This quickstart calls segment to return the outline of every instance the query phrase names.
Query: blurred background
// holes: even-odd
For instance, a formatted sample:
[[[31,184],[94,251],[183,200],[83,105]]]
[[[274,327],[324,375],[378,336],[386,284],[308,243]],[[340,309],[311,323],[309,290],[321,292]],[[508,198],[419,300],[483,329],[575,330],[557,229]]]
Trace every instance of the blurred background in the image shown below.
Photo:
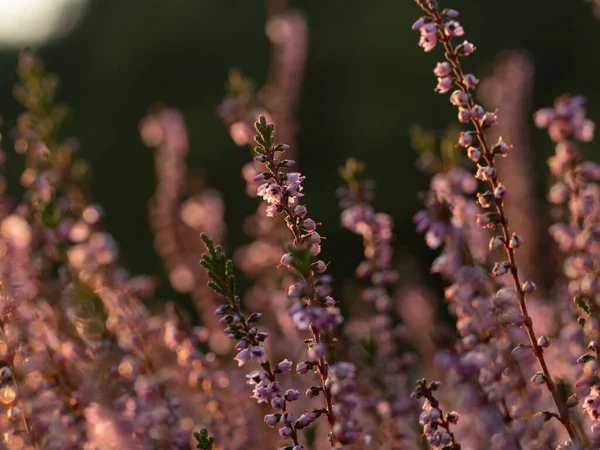
[[[203,175],[205,185],[221,190],[226,200],[227,246],[231,249],[249,241],[242,231],[242,219],[255,210],[258,201],[247,197],[240,169],[250,157],[248,148],[236,146],[215,110],[226,94],[225,85],[230,68],[239,68],[260,86],[267,79],[270,53],[264,27],[269,13],[263,2],[243,0],[0,0],[0,110],[4,117],[3,132],[8,135],[21,108],[11,95],[19,49],[30,46],[42,57],[48,69],[62,77],[61,100],[70,105],[73,111],[66,131],[81,141],[81,156],[93,163],[93,199],[106,209],[105,225],[121,245],[122,264],[134,273],[157,274],[166,282],[163,264],[155,254],[148,222],[148,202],[154,193],[155,181],[153,152],[140,141],[138,124],[151,106],[158,104],[179,108],[184,115],[190,138],[189,170]],[[406,275],[426,278],[432,255],[415,232],[411,217],[420,208],[417,194],[428,187],[428,178],[415,169],[416,154],[410,144],[409,127],[417,123],[428,129],[442,130],[454,121],[456,112],[445,96],[434,94],[435,79],[431,72],[441,53],[424,54],[417,46],[418,34],[409,29],[420,13],[413,1],[346,0],[342,2],[290,1],[288,6],[298,8],[308,21],[309,45],[297,113],[298,169],[307,175],[305,193],[312,217],[323,222],[321,233],[327,237],[322,258],[333,261],[332,272],[340,289],[361,259],[361,239],[340,227],[336,189],[342,182],[337,170],[351,155],[367,163],[367,175],[377,180],[376,207],[395,218],[397,260]],[[579,0],[479,2],[456,0],[445,5],[459,10],[467,38],[479,49],[465,64],[482,79],[492,72],[497,55],[504,50],[525,50],[535,70],[525,126],[532,131],[533,179],[541,202],[548,183],[546,159],[554,151],[544,131],[534,131],[530,116],[536,108],[551,105],[554,98],[564,92],[585,94],[589,101],[588,115],[594,120],[600,118],[600,49],[600,22],[593,17],[591,4]],[[164,281],[158,292],[162,298],[177,298]],[[591,160],[600,161],[593,143],[584,148]],[[7,177],[17,186],[19,169]],[[510,129],[503,138],[511,143]]]

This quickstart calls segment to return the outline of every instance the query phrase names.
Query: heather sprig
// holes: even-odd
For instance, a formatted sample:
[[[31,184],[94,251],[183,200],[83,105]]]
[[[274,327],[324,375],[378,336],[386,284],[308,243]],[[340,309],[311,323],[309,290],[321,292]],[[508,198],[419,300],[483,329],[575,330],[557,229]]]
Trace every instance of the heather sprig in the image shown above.
[[[460,15],[456,10],[446,9],[440,12],[434,3],[417,0],[417,4],[425,11],[426,15],[421,18],[411,27],[422,35],[419,44],[426,52],[434,49],[439,42],[444,47],[446,61],[437,64],[434,73],[438,78],[438,85],[436,89],[439,93],[445,93],[456,87],[450,97],[450,102],[458,108],[458,122],[471,125],[474,129],[461,133],[459,144],[466,148],[470,159],[478,163],[476,178],[488,184],[491,189],[479,194],[479,202],[483,208],[491,211],[478,215],[477,222],[481,227],[500,231],[497,248],[504,248],[507,260],[495,263],[491,275],[496,276],[509,275],[512,279],[518,302],[523,324],[528,336],[532,350],[540,366],[543,383],[547,386],[558,412],[558,418],[573,441],[580,442],[582,438],[577,436],[569,418],[569,412],[545,361],[543,347],[539,344],[526,303],[526,296],[536,289],[532,281],[521,282],[514,251],[521,245],[521,240],[517,234],[511,232],[504,210],[503,200],[507,193],[507,189],[500,180],[495,161],[498,156],[506,156],[511,147],[500,138],[496,144],[489,144],[484,129],[497,124],[497,111],[487,111],[476,103],[471,93],[477,86],[479,80],[473,74],[464,74],[460,60],[474,52],[476,48],[472,43],[465,41],[457,45],[453,44],[452,38],[464,36],[464,29],[455,19]]]
[[[451,426],[457,424],[460,417],[458,413],[454,411],[444,414],[437,399],[434,394],[442,384],[438,381],[434,381],[429,383],[424,378],[417,381],[416,385],[411,395],[415,399],[424,399],[423,410],[419,420],[423,427],[424,434],[433,450],[460,450],[461,446],[455,439]]]
[[[294,445],[294,450],[300,450],[298,431],[314,421],[322,412],[314,410],[310,413],[310,420],[303,420],[304,415],[295,421],[292,415],[287,409],[289,403],[298,400],[299,394],[297,390],[291,388],[284,392],[277,374],[291,372],[292,362],[286,359],[276,365],[272,365],[267,358],[263,343],[268,338],[268,333],[259,331],[255,324],[263,316],[259,313],[253,313],[246,317],[241,310],[241,299],[236,293],[236,282],[233,270],[233,262],[228,259],[221,246],[215,246],[211,238],[203,233],[201,238],[208,252],[202,256],[201,264],[207,270],[209,279],[208,284],[210,288],[227,299],[228,303],[219,306],[216,311],[217,315],[222,316],[221,323],[227,326],[225,330],[229,337],[237,341],[236,348],[238,353],[235,359],[240,367],[244,365],[251,360],[259,364],[263,370],[250,372],[246,377],[247,384],[254,385],[253,397],[258,403],[269,402],[273,408],[274,413],[266,415],[264,419],[266,425],[271,428],[280,425],[279,433],[282,438],[291,440]]]
[[[354,371],[349,370],[346,363],[338,362],[330,367],[330,362],[334,357],[334,339],[331,333],[343,320],[335,301],[331,296],[330,278],[322,275],[327,269],[327,264],[316,257],[321,251],[321,237],[317,230],[317,221],[307,217],[307,207],[299,202],[299,198],[304,197],[302,183],[306,177],[297,172],[287,172],[281,169],[291,167],[296,163],[292,160],[278,158],[276,154],[285,152],[289,147],[284,144],[275,144],[274,124],[268,124],[263,115],[255,124],[257,145],[254,149],[256,154],[255,161],[265,165],[266,170],[255,177],[255,181],[264,181],[258,188],[258,194],[268,203],[267,216],[271,217],[283,213],[285,222],[293,235],[293,240],[286,253],[281,257],[281,265],[289,268],[298,278],[298,282],[288,287],[288,296],[295,301],[289,311],[298,330],[309,330],[313,336],[306,341],[312,361],[304,361],[301,373],[315,369],[321,380],[321,387],[310,391],[317,395],[321,391],[325,399],[325,411],[331,430],[329,438],[331,444],[351,444],[358,441],[361,429],[357,421],[351,418],[352,410],[357,406],[353,396],[356,383],[352,380]],[[337,380],[333,373],[337,370],[347,373],[343,380]],[[334,406],[332,398],[338,394],[338,403]]]

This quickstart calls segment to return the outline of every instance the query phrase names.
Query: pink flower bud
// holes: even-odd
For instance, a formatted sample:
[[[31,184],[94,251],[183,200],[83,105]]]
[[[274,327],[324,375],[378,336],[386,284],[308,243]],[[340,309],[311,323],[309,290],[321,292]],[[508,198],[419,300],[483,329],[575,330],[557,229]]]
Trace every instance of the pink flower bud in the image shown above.
[[[438,62],[433,72],[436,76],[441,78],[446,77],[452,72],[451,66],[448,62],[444,61],[445,62]]]
[[[455,106],[464,106],[468,105],[469,99],[469,95],[464,92],[460,90],[455,90],[450,97],[450,102]]]

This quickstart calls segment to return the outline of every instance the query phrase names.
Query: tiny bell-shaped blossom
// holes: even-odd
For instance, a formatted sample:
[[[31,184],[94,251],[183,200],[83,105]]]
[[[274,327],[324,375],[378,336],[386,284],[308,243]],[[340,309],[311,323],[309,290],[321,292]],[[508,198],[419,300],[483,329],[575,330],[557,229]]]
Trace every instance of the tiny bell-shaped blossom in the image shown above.
[[[280,264],[288,267],[293,263],[294,259],[293,255],[289,253],[285,253],[281,258]]]
[[[491,276],[502,276],[507,274],[513,265],[507,261],[503,261],[505,262],[495,263],[491,273]]]
[[[497,155],[504,157],[508,154],[508,152],[511,147],[511,146],[502,140],[502,137],[500,137],[497,143],[492,147],[492,151]]]
[[[301,297],[305,294],[306,286],[304,283],[298,282],[300,283],[295,283],[289,286],[288,289],[288,296],[291,298],[297,298]]]
[[[489,208],[492,204],[493,195],[491,191],[487,191],[482,194],[483,193],[477,193],[477,200],[480,205],[484,208]]]
[[[283,409],[285,405],[285,400],[283,397],[279,396],[275,396],[271,401],[271,406],[276,410],[283,410]]]
[[[456,411],[451,411],[446,414],[446,419],[449,423],[453,424],[457,424],[459,420],[460,416]]]
[[[486,112],[482,119],[481,118],[481,123],[485,126],[493,126],[493,125],[497,124],[497,114],[494,112]]]
[[[284,397],[286,401],[291,402],[298,400],[299,396],[299,392],[295,389],[288,389],[284,395]]]
[[[482,214],[478,214],[477,217],[477,225],[483,228],[495,228],[495,226],[497,219],[497,214],[495,213],[487,212],[489,213]]]
[[[308,218],[304,220],[302,224],[303,229],[309,232],[313,232],[316,228],[316,222],[312,219]]]
[[[450,65],[448,62],[444,61],[445,62],[438,62],[436,66],[433,71],[433,72],[436,76],[441,78],[446,77],[451,74],[452,70]]]
[[[507,191],[507,188],[502,183],[498,183],[498,184],[494,190],[494,198],[497,200],[503,200],[506,195]]]
[[[537,372],[537,373],[532,376],[530,381],[534,384],[537,385],[542,385],[546,382],[546,378],[544,374],[540,371]]]
[[[423,16],[416,21],[415,21],[411,27],[412,32],[413,31],[416,31],[420,29],[428,22],[425,21],[431,20],[427,17]]]
[[[238,353],[234,358],[238,363],[238,367],[240,367],[250,360],[250,353],[249,349],[244,349]]]
[[[451,9],[444,9],[442,13],[443,16],[453,19],[459,17],[459,13],[457,10]]]
[[[476,120],[479,120],[483,118],[485,114],[485,111],[483,107],[479,105],[474,105],[470,110],[471,119],[472,118]]]
[[[438,78],[438,83],[435,89],[434,88],[435,92],[442,94],[447,93],[452,87],[454,82],[452,78],[450,77],[440,77],[442,78]]]
[[[550,339],[546,336],[539,336],[537,340],[537,343],[540,347],[545,348],[546,348],[550,346]]]
[[[289,359],[284,359],[283,361],[279,362],[276,366],[275,370],[279,373],[286,373],[290,372],[293,364],[293,362],[288,360]]]
[[[460,107],[459,106],[458,113],[458,119],[460,123],[467,123],[470,121],[471,117],[470,111],[468,108]]]
[[[464,92],[460,90],[456,90],[451,94],[450,98],[450,102],[455,106],[464,106],[468,105],[469,101],[469,95]]]
[[[526,294],[530,294],[534,292],[537,288],[537,287],[533,281],[528,280],[524,282],[521,287],[522,291]]]
[[[468,158],[475,162],[477,162],[481,159],[482,153],[481,149],[476,147],[469,147],[467,151],[467,154]]]
[[[463,56],[467,56],[473,53],[476,49],[476,47],[471,43],[465,40],[463,43],[459,44],[456,48],[456,50],[458,54]]]
[[[261,346],[254,346],[249,351],[251,359],[255,362],[260,363],[258,364],[263,364],[267,361],[265,349]]]
[[[501,248],[504,244],[504,240],[502,236],[495,236],[490,239],[490,241],[488,247],[490,251],[495,250]]]
[[[274,428],[279,422],[281,415],[279,414],[269,414],[264,416],[264,421],[267,426],[271,428]]]
[[[456,37],[463,36],[464,34],[464,30],[462,26],[461,26],[459,22],[452,20],[449,21],[443,24],[444,28],[446,32],[449,36]]]
[[[287,426],[279,429],[279,433],[282,438],[286,439],[291,437],[293,433],[293,429]]]
[[[509,247],[514,249],[519,248],[522,244],[523,240],[518,234],[514,233],[512,233],[512,235],[509,241]]]
[[[320,386],[310,386],[305,393],[305,396],[310,399],[314,398],[318,396],[322,389]]]
[[[305,362],[298,363],[296,367],[296,373],[301,374],[307,374],[310,369],[309,365],[307,361],[303,361]]]
[[[327,269],[327,265],[321,260],[319,260],[314,263],[311,266],[314,271],[318,273],[324,273]]]
[[[461,132],[459,137],[458,144],[460,146],[465,147],[469,147],[473,142],[474,138],[472,133],[470,132]]]
[[[495,179],[497,175],[497,171],[494,167],[490,166],[482,166],[478,165],[478,168],[475,177],[476,178],[483,181],[490,181]]]
[[[479,84],[479,80],[475,75],[471,74],[466,74],[464,77],[464,82],[467,86],[468,88],[473,90],[476,89],[477,85]]]
[[[294,214],[299,217],[302,218],[303,218],[306,216],[307,212],[307,208],[303,205],[296,205],[294,209]]]

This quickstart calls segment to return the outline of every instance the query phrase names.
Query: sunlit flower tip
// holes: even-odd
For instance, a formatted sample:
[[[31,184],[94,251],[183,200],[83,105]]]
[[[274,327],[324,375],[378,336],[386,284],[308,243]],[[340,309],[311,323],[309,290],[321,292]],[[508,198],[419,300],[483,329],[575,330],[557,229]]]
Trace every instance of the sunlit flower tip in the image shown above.
[[[483,193],[477,193],[477,200],[480,205],[484,208],[488,208],[491,206],[492,202],[493,194],[489,191],[487,191],[482,194]]]
[[[544,108],[539,110],[534,113],[534,123],[537,128],[548,128],[554,120],[556,116],[553,108]]]
[[[286,373],[290,372],[291,368],[292,368],[293,362],[288,360],[289,359],[284,359],[284,360],[278,363],[275,370],[279,372],[280,373]]]
[[[280,414],[269,414],[264,416],[264,421],[267,426],[271,428],[275,427],[279,421],[281,416]]]
[[[238,367],[242,366],[250,360],[250,353],[249,349],[244,349],[238,353],[234,358],[238,363]]]
[[[442,94],[447,93],[452,87],[454,83],[453,79],[450,77],[444,77],[442,78],[438,78],[438,83],[434,90],[439,93]]]
[[[458,114],[458,121],[461,123],[467,123],[469,122],[471,118],[470,112],[469,108],[459,107]]]
[[[497,124],[497,114],[494,112],[486,112],[484,116],[481,120],[482,124],[486,126],[492,126],[496,124]]]
[[[285,392],[284,396],[285,400],[289,402],[292,402],[298,400],[299,396],[299,394],[298,390],[294,389],[289,389]]]
[[[310,386],[305,393],[305,396],[310,399],[314,398],[320,394],[322,388],[319,386]]]
[[[306,374],[310,370],[307,362],[300,362],[302,363],[298,363],[296,367],[296,373],[301,374]]]
[[[470,110],[470,115],[472,119],[474,119],[479,120],[483,118],[485,114],[485,110],[479,105],[474,105]]]
[[[502,247],[504,243],[504,240],[502,236],[495,236],[491,238],[488,246],[490,250],[494,250],[498,249]]]
[[[438,62],[436,66],[433,71],[433,72],[436,76],[441,78],[446,77],[450,74],[452,70],[450,65],[448,62],[444,61],[445,62]]]
[[[12,376],[12,370],[7,366],[5,366],[0,369],[0,383],[3,383],[10,379]]]
[[[279,429],[279,433],[282,438],[286,439],[291,437],[293,433],[293,429],[289,427],[286,426]]]
[[[262,364],[266,363],[267,361],[265,349],[261,346],[255,346],[250,349],[249,354],[250,358],[255,362]]]
[[[467,154],[468,158],[475,162],[477,162],[481,159],[482,153],[481,149],[476,147],[469,147],[467,151]]]
[[[537,287],[533,281],[528,280],[524,282],[521,287],[522,291],[526,294],[530,294],[534,292],[537,288]]]
[[[494,277],[506,275],[509,271],[511,269],[512,265],[510,262],[506,261],[498,263],[495,263],[491,273],[491,276],[495,276]]]
[[[244,339],[243,339],[237,343],[235,347],[236,351],[240,351],[244,349],[248,346],[248,341],[247,341]]]
[[[534,384],[537,385],[542,385],[546,382],[546,378],[544,374],[540,371],[537,372],[537,373],[532,376],[530,381]]]
[[[289,266],[294,262],[294,258],[292,254],[288,253],[285,253],[281,258],[281,262],[280,260],[281,265]]]
[[[462,42],[464,43],[459,44],[456,48],[456,50],[460,55],[467,56],[473,53],[476,49],[476,47],[471,43],[467,41]]]
[[[454,20],[451,20],[443,24],[445,30],[448,35],[454,37],[459,37],[464,35],[464,30],[460,23]]]
[[[304,448],[304,447],[300,445],[296,445],[291,449],[294,450],[303,450]]]
[[[272,176],[270,173],[266,172],[262,173],[261,173],[254,177],[253,180],[255,182],[260,182],[265,180],[271,177]]]
[[[327,265],[321,260],[319,260],[317,261],[311,265],[312,269],[318,273],[324,273],[327,269]]]
[[[497,143],[492,147],[492,151],[496,154],[501,156],[505,156],[507,155],[509,150],[512,146],[508,144],[502,140],[502,137],[500,137]]]
[[[316,228],[316,223],[313,219],[307,218],[302,223],[302,225],[303,229],[309,232],[311,232],[315,230]]]
[[[335,306],[337,302],[331,297],[329,296],[325,298],[325,306],[329,308]]]
[[[296,161],[295,160],[291,160],[285,159],[287,160],[281,160],[279,163],[279,167],[291,167],[295,165],[296,163]]]
[[[307,208],[303,205],[297,205],[294,209],[294,214],[299,217],[302,218],[303,218],[306,216],[307,212]]]
[[[426,21],[426,19],[425,17],[421,17],[415,22],[414,22],[411,28],[413,31],[417,31],[418,30],[425,25]]]
[[[283,397],[279,396],[275,396],[271,401],[271,405],[274,409],[279,410],[283,410],[285,406],[285,400]]]
[[[476,89],[479,83],[479,79],[473,74],[466,74],[464,77],[464,82],[468,88],[472,90]]]
[[[435,32],[431,33],[424,33],[422,32],[419,42],[419,46],[426,52],[430,52],[431,51],[436,47],[438,40],[436,35]],[[420,29],[423,30],[423,28]]]
[[[502,183],[498,183],[498,184],[494,190],[494,195],[495,199],[500,200],[501,200],[506,196],[507,192],[507,188]]]
[[[460,146],[465,147],[469,147],[472,143],[474,139],[472,133],[468,132],[461,132],[459,137],[458,144]]]
[[[450,102],[455,106],[464,106],[468,105],[469,99],[469,95],[466,93],[460,90],[456,90],[451,94],[450,98]]]
[[[497,220],[497,215],[494,213],[488,213],[490,212],[482,214],[477,214],[477,225],[484,228],[495,228],[495,224]]]
[[[449,423],[453,424],[457,424],[459,420],[460,416],[456,411],[451,411],[446,414],[446,419]]]
[[[459,17],[459,13],[457,10],[451,9],[444,9],[442,13],[443,16],[453,19]]]
[[[296,298],[300,297],[304,294],[305,290],[305,285],[302,283],[296,283],[291,285],[290,285],[288,289],[288,296],[292,298]]]
[[[513,248],[514,249],[521,247],[523,241],[522,237],[515,233],[512,233],[512,235],[509,241],[509,247]]]
[[[546,336],[540,336],[539,338],[538,336],[537,342],[538,346],[543,347],[541,348],[546,348],[550,346],[550,338],[549,338]]]

